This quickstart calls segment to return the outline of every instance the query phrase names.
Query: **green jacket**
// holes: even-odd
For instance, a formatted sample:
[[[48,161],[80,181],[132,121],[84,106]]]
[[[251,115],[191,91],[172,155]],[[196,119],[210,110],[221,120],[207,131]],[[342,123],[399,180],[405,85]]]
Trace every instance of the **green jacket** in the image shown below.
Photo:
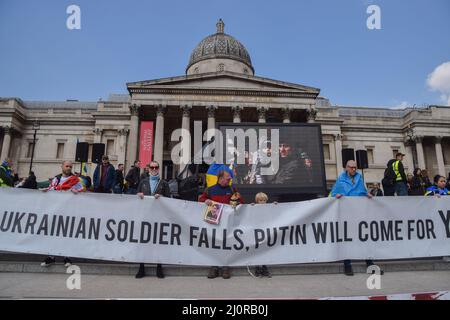
[[[12,177],[11,177],[7,174],[7,170],[4,166],[0,166],[0,187],[14,187],[14,182]]]

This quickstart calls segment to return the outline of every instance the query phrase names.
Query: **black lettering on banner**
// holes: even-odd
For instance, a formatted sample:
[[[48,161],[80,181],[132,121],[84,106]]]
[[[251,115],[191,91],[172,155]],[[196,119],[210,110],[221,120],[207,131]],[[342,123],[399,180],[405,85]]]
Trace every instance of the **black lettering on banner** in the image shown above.
[[[447,210],[447,212],[446,216],[444,216],[444,212],[442,210],[438,210],[439,214],[444,224],[446,232],[446,237],[449,238],[450,238],[450,210]]]
[[[6,210],[4,213],[0,227],[0,230],[3,232],[7,232],[9,230],[12,220],[14,213],[15,212],[11,212],[10,211],[9,216],[8,224],[5,224],[6,218],[8,214],[8,213]]]
[[[244,232],[240,229],[235,229],[233,233],[235,240],[241,245],[237,246],[235,243],[233,246],[235,250],[242,250],[244,248],[244,244],[240,237],[243,233]]]
[[[148,221],[144,221],[141,223],[140,242],[141,243],[149,243],[151,238],[151,227],[152,229],[151,223],[147,222]]]
[[[198,231],[199,229],[199,227],[191,226],[190,229],[190,234],[189,245],[192,246],[193,246],[193,240],[196,239],[197,239],[197,235],[193,233],[195,232],[193,231]]]
[[[154,225],[153,232],[153,244],[156,244],[157,243],[156,239],[157,241],[157,231],[158,225],[157,221]]]
[[[172,224],[171,227],[171,237],[170,244],[173,245],[176,238],[177,244],[177,245],[181,245],[180,235],[181,233],[181,226],[177,224]]]
[[[385,241],[394,240],[394,235],[393,224],[393,220],[392,222],[391,220],[387,222],[387,224],[383,221],[381,221],[381,241]]]
[[[372,221],[370,224],[370,230],[371,240],[375,242],[377,242],[379,239],[379,234],[378,223],[376,221]]]
[[[11,231],[11,232],[15,232],[16,228],[18,233],[22,233],[21,225],[21,221],[26,214],[26,213],[19,214],[21,213],[17,212],[16,213],[16,214],[13,225]]]
[[[166,240],[164,240],[168,233],[169,232],[165,231],[165,228],[169,227],[171,225],[168,223],[161,223],[160,226],[159,243],[160,244],[167,245],[170,243]]]
[[[127,238],[128,232],[128,223],[126,220],[122,220],[118,223],[117,232],[117,239],[121,242],[125,242]]]
[[[75,226],[75,222],[76,218],[74,217],[72,217],[71,220],[70,234],[69,237],[72,238],[73,236]]]
[[[208,239],[207,230],[206,228],[202,228],[200,234],[198,245],[198,247],[202,247],[204,244],[205,248],[209,248],[209,244]]]
[[[111,225],[116,225],[116,224],[115,220],[111,219],[109,219],[106,224],[106,227],[110,234],[111,235],[105,234],[105,238],[107,241],[111,241],[114,240],[115,236],[114,230],[113,229]]]
[[[395,228],[396,240],[403,240],[403,236],[401,234],[402,232],[402,228],[403,220],[395,220]]]
[[[134,238],[134,228],[135,222],[133,219],[130,224],[130,238],[129,242],[132,243],[138,243],[138,239]],[[142,223],[141,226],[142,228]]]
[[[101,220],[100,218],[94,219],[96,218],[92,218],[90,219],[89,234],[89,239],[93,239],[98,240],[100,231]]]
[[[407,220],[408,232],[408,240],[411,240],[412,235],[411,235],[414,230],[414,226],[411,225],[416,221],[414,220]]]
[[[212,231],[212,243],[211,248],[216,249],[221,249],[221,247],[220,246],[216,244],[216,239],[217,239],[216,235],[216,231],[218,230],[214,229]],[[225,230],[225,237],[226,235],[226,228]]]
[[[227,229],[223,229],[223,250],[232,250],[231,246],[227,246]]]
[[[299,243],[299,238],[301,238],[302,243],[305,244],[306,244],[307,239],[306,236],[306,224],[302,224],[304,225],[297,225],[295,229],[296,241],[297,246]],[[292,245],[292,241],[291,239],[291,243]],[[303,228],[300,228],[301,227]],[[292,238],[292,235],[291,236]]]
[[[352,242],[353,240],[352,238],[348,236],[348,232],[347,223],[348,225],[347,221],[344,221],[344,241],[347,242]]]
[[[327,227],[327,223],[322,223],[318,222],[320,223],[312,223],[313,232],[315,239],[316,243],[321,243],[319,242],[326,243]]]
[[[52,218],[51,231],[50,235],[52,236],[56,233],[54,233],[56,225],[57,220],[57,216],[55,215],[53,215]]]
[[[67,217],[61,216],[59,216],[58,219],[56,232],[56,236],[58,236],[62,235],[63,237],[67,237],[67,233],[69,229],[70,220],[70,216],[65,216]]]
[[[358,229],[359,239],[362,243],[363,242],[367,241],[369,237],[367,233],[363,236],[363,232],[362,228],[368,229],[368,223],[364,221],[361,221],[359,224]]]
[[[280,244],[283,245],[285,244],[285,240],[286,230],[290,229],[289,228],[288,226],[282,226],[284,227],[279,227],[279,228],[282,232],[281,236],[281,240]]]
[[[433,220],[427,219],[426,222],[426,226],[427,238],[429,239],[434,238],[432,239],[436,239],[436,236],[434,230],[434,225]]]
[[[265,235],[264,230],[260,229],[256,229],[254,230],[255,244],[255,249],[259,248],[259,245],[263,243],[264,243],[265,237]]]
[[[267,245],[270,247],[274,246],[276,244],[277,238],[277,230],[276,228],[272,228],[273,230],[273,237],[271,237],[271,233],[270,228],[268,228],[266,229],[267,233]],[[273,238],[273,241],[270,240]]]
[[[81,217],[78,225],[77,230],[75,234],[75,238],[79,238],[81,236],[82,239],[85,239],[86,237],[86,222],[84,217]]]
[[[39,235],[43,233],[44,235],[48,235],[48,215],[46,214],[44,214],[38,229],[37,231],[37,235]]]
[[[25,228],[24,233],[27,233],[34,234],[34,227],[36,223],[37,219],[37,215],[33,213],[29,213],[26,224]],[[31,229],[30,231],[28,230]]]

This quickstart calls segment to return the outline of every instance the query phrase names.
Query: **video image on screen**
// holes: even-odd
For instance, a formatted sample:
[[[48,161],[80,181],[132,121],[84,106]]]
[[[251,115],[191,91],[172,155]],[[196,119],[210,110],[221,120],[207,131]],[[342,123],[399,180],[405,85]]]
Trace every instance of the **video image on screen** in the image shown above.
[[[221,131],[225,137],[227,129],[243,129],[246,133],[249,129],[258,131],[262,129],[267,129],[267,137],[258,137],[258,147],[256,151],[250,152],[248,136],[245,140],[244,163],[237,161],[237,154],[232,161],[234,173],[233,184],[239,187],[261,187],[266,186],[272,188],[291,188],[290,193],[299,192],[300,187],[303,191],[325,189],[324,161],[323,157],[321,131],[320,125],[312,124],[244,124],[233,125],[218,125]],[[278,130],[278,143],[271,139],[272,128]],[[243,137],[234,138],[235,147],[239,151],[237,140]],[[270,157],[271,161],[267,161]]]

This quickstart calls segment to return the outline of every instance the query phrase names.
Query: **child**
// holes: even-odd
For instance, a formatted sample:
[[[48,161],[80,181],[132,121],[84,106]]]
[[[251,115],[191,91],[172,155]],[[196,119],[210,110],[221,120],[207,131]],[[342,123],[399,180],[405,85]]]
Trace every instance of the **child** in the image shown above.
[[[268,269],[266,265],[261,265],[263,266],[256,266],[255,273],[256,276],[259,277],[267,277],[271,278],[271,274]],[[261,192],[256,194],[255,199],[256,204],[266,204],[268,200],[268,196],[265,193]],[[275,201],[274,204],[277,204]],[[251,204],[254,205],[254,203]]]

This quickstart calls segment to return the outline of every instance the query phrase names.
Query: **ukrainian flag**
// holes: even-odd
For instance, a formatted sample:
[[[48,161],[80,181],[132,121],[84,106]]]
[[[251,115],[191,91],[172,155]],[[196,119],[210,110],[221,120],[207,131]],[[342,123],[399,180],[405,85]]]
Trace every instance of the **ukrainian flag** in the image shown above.
[[[211,164],[206,174],[206,181],[207,187],[210,187],[216,184],[217,184],[218,179],[217,175],[218,175],[220,171],[226,171],[230,173],[232,180],[234,177],[234,173],[232,169],[226,165],[224,164]],[[232,181],[231,179],[230,184],[231,186]]]

